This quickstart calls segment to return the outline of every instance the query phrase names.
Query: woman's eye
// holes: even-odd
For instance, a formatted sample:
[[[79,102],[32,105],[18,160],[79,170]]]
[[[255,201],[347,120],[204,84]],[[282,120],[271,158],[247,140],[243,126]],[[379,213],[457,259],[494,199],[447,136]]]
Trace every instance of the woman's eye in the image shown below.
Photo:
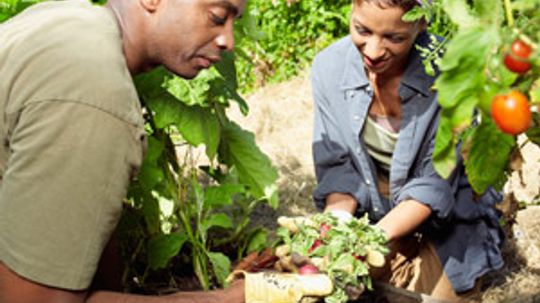
[[[388,39],[393,43],[400,43],[406,40],[404,39],[406,38],[404,38],[400,36],[390,36]]]
[[[363,36],[371,34],[368,32],[370,31],[365,30],[365,29],[360,27],[356,27],[356,30],[358,34],[363,35]]]

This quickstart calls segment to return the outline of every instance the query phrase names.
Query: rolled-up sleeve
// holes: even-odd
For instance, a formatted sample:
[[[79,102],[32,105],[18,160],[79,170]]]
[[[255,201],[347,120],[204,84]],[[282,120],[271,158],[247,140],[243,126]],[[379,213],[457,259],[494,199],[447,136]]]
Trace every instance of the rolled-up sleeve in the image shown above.
[[[319,78],[320,73],[317,62],[315,60],[311,75],[314,103],[314,129],[312,147],[316,175],[318,184],[313,194],[316,206],[320,209],[325,208],[325,201],[327,196],[332,193],[343,193],[352,195],[359,204],[359,210],[363,209],[367,209],[369,201],[369,192],[365,185],[360,173],[353,163],[347,143],[342,130],[344,122],[339,120],[340,115],[337,111],[337,105],[331,106],[330,101],[324,93],[325,90],[322,82]],[[346,119],[342,115],[341,119]]]
[[[418,164],[415,168],[414,177],[409,179],[400,189],[395,196],[396,201],[401,202],[407,200],[414,200],[429,206],[432,210],[432,221],[439,224],[449,219],[452,214],[455,205],[454,186],[455,172],[447,179],[443,179],[435,170],[432,158],[435,142],[435,134],[437,127],[433,125],[426,139],[430,142],[420,151]]]

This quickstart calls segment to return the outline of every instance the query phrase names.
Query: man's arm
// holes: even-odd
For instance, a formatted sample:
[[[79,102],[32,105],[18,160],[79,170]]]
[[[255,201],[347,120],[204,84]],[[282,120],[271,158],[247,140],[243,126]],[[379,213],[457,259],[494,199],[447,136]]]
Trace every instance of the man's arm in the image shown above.
[[[0,303],[110,303],[199,303],[197,302],[216,303],[221,302],[240,303],[244,303],[244,287],[243,282],[236,282],[228,289],[205,292],[181,292],[166,296],[157,297],[127,294],[104,291],[97,291],[89,293],[85,291],[71,291],[48,287],[28,280],[21,277],[9,269],[2,263],[0,263]]]

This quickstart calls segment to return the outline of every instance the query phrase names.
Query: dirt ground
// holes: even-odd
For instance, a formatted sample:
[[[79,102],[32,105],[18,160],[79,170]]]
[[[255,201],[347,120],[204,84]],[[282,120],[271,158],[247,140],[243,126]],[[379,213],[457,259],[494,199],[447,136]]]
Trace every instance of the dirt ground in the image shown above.
[[[309,215],[316,211],[311,200],[311,192],[315,184],[311,153],[311,144],[313,113],[311,91],[308,72],[289,81],[261,88],[246,98],[250,108],[250,114],[244,118],[234,106],[228,113],[231,118],[247,129],[255,133],[257,143],[265,153],[269,155],[280,172],[280,206],[277,211],[265,208],[258,209],[255,216],[272,229],[278,216],[283,215]],[[503,248],[506,261],[505,268],[487,277],[482,297],[482,302],[540,302],[540,206],[532,206],[540,201],[540,149],[527,143],[522,150],[524,161],[522,170],[511,177],[505,188],[506,201],[505,205],[506,213],[510,214],[507,227],[508,240]],[[517,211],[517,202],[529,205],[525,208]]]

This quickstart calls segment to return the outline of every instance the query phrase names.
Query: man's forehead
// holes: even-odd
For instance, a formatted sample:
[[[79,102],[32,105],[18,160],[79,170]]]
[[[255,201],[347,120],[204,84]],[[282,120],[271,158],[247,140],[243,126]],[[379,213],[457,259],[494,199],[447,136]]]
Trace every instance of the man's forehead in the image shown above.
[[[219,6],[229,10],[232,13],[236,16],[242,15],[246,1],[247,0],[200,0],[210,6]]]

